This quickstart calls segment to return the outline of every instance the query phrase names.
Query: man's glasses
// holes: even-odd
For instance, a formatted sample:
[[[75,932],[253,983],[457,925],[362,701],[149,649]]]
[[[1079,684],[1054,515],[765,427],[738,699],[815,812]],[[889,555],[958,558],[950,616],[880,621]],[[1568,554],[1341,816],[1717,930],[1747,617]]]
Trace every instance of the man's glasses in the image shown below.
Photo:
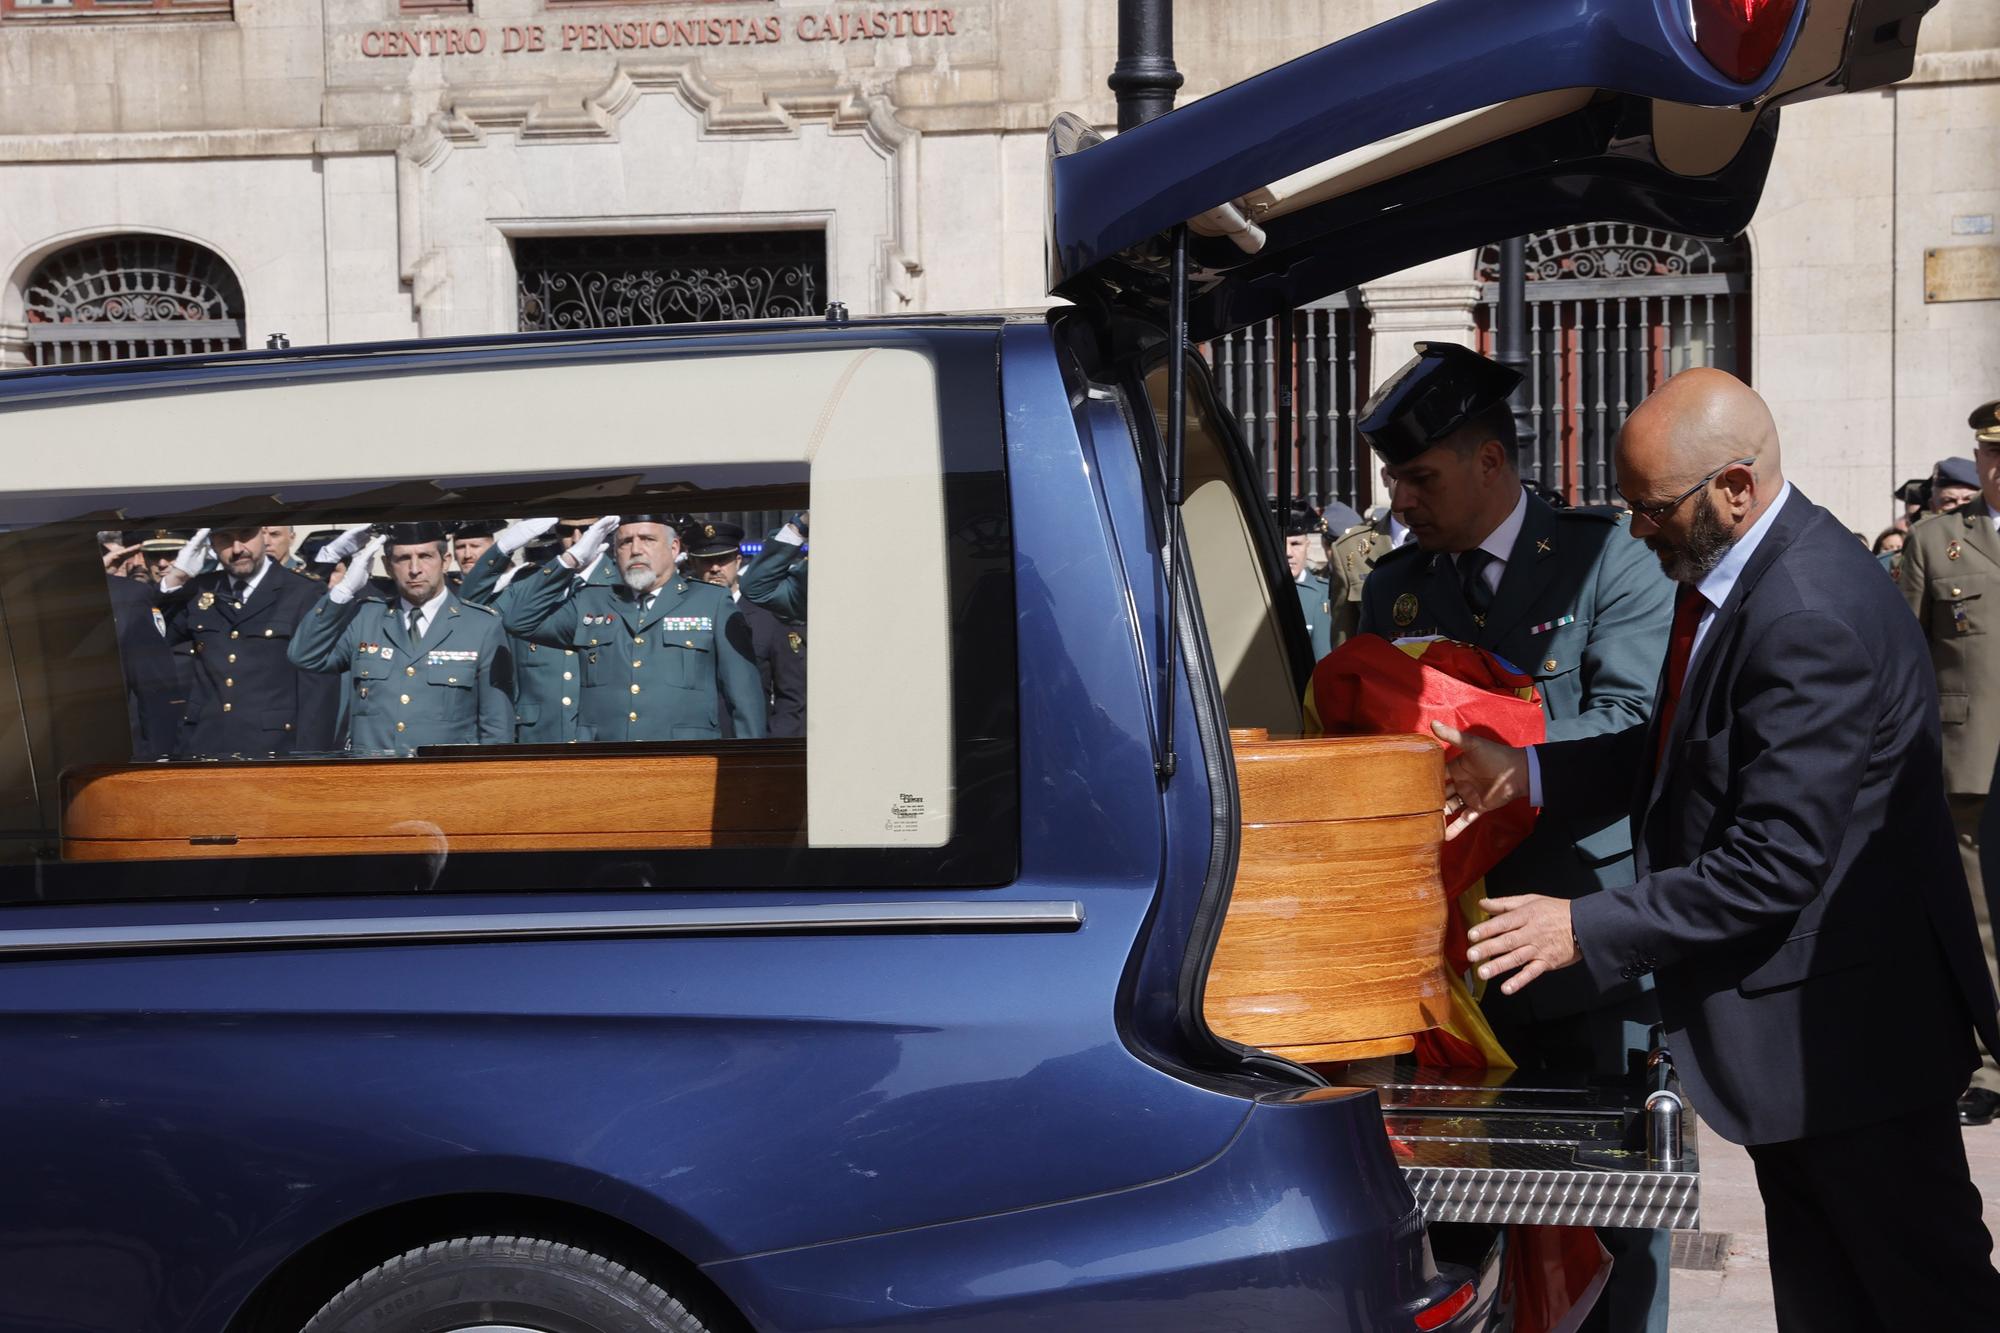
[[[1671,500],[1654,504],[1644,504],[1633,500],[1621,490],[1616,491],[1620,498],[1633,512],[1658,525],[1687,499],[1712,481],[1722,472],[1731,467],[1753,464],[1756,459],[1752,456],[1737,459],[1718,466]]]

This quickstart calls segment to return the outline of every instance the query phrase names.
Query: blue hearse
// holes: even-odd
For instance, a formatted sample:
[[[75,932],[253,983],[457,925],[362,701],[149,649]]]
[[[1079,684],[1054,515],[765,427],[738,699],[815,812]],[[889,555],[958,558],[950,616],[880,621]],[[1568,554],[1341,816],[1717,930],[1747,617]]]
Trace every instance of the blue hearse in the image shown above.
[[[1906,74],[1925,0],[1441,0],[1108,140],[1066,117],[1050,132],[1050,285],[1069,304],[1048,313],[704,326],[323,348],[50,369],[0,376],[9,483],[0,510],[0,1329],[143,1333],[368,1330],[1427,1330],[1507,1327],[1502,1220],[1686,1222],[1691,1160],[1659,1141],[1503,1151],[1455,1104],[1455,1156],[1424,1140],[1421,1089],[1364,1083],[1217,1035],[1203,1016],[1209,966],[1238,874],[1243,813],[1230,730],[1295,731],[1309,653],[1258,485],[1196,359],[1175,350],[1425,258],[1541,228],[1611,218],[1712,235],[1741,229],[1757,203],[1785,102],[1878,85]],[[135,600],[96,564],[98,529],[213,529],[254,554],[257,528],[562,515],[799,513],[789,584],[809,652],[805,735],[717,741],[699,723],[640,730],[715,670],[716,627],[585,617],[553,642],[508,630],[509,657],[555,681],[546,706],[622,680],[627,649],[666,664],[630,684],[632,736],[559,745],[423,745],[409,758],[305,742],[310,700],[276,672],[304,614],[212,574]],[[346,715],[457,688],[465,654],[369,642],[340,681]],[[184,718],[206,708],[231,716],[237,741],[194,745]],[[1618,1128],[1623,1107],[1568,1107]]]

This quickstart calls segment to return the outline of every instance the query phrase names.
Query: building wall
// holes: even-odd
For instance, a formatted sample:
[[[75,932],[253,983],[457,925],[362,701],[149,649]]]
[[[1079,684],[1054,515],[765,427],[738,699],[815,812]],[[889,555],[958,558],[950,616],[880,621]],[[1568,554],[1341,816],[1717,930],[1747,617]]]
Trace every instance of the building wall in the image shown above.
[[[217,249],[244,282],[249,339],[283,331],[297,343],[499,331],[516,325],[511,237],[530,234],[825,225],[831,294],[859,313],[1042,303],[1044,129],[1061,110],[1108,124],[1116,6],[1101,0],[985,0],[856,8],[806,0],[714,5],[477,0],[469,15],[403,15],[396,0],[237,0],[232,19],[0,25],[0,365],[23,360],[22,283],[36,260],[68,241],[119,230],[168,232]],[[1752,377],[1777,412],[1795,478],[1860,530],[1887,522],[1894,483],[1967,446],[1964,413],[2000,390],[2000,302],[1925,302],[1924,251],[1943,245],[2000,243],[1968,229],[2000,212],[2000,11],[1987,0],[1944,0],[1928,19],[1916,78],[1898,88],[1788,109],[1765,201],[1753,225]],[[1191,99],[1414,6],[1410,0],[1180,0],[1176,49]],[[1369,284],[1378,374],[1399,363],[1416,337],[1472,337],[1473,257],[1463,254]],[[898,35],[827,34],[827,12],[883,12]]]

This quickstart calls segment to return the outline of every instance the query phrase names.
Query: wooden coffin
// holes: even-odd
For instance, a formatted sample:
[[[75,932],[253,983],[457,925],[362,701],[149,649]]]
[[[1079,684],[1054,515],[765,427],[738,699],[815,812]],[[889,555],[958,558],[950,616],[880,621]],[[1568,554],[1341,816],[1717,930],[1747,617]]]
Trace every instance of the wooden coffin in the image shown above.
[[[1441,747],[1420,736],[1271,739],[1246,731],[1233,739],[1242,810],[1241,860],[1204,997],[1207,1025],[1221,1036],[1309,1064],[1408,1051],[1447,1004],[1443,952],[1446,912],[1439,862],[1442,835],[1443,763]]]
[[[565,753],[559,758],[506,754],[443,758],[136,765],[71,771],[64,776],[62,834],[65,859],[89,861],[452,851],[595,850],[784,845],[804,838],[806,778],[803,744],[775,742],[722,753]]]

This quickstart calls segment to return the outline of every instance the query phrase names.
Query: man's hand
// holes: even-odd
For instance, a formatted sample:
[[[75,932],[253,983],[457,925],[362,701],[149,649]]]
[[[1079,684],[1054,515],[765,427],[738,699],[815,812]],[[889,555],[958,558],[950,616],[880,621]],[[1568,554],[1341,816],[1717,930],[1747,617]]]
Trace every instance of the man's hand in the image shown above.
[[[1529,778],[1526,751],[1499,742],[1463,733],[1439,721],[1431,724],[1435,737],[1460,752],[1446,761],[1446,840],[1455,838],[1486,812],[1498,809],[1529,794]]]
[[[333,565],[349,559],[360,549],[366,540],[371,525],[366,523],[348,527],[338,536],[324,545],[315,556],[315,563]]]
[[[1510,971],[1515,974],[1500,985],[1503,993],[1510,996],[1546,972],[1569,966],[1580,960],[1573,931],[1570,901],[1537,895],[1524,895],[1482,900],[1480,905],[1491,917],[1468,931],[1468,960],[1478,965],[1476,974],[1485,980]]]
[[[494,539],[504,555],[510,556],[557,526],[559,519],[554,517],[536,517],[513,522],[501,530]]]
[[[581,570],[587,567],[601,552],[620,522],[619,515],[607,515],[600,518],[581,534],[570,548],[558,557],[559,561],[571,570]]]
[[[115,567],[143,548],[139,543],[132,545],[114,545],[106,548],[103,558],[103,566],[106,573],[111,574]]]
[[[383,547],[386,537],[377,535],[351,559],[341,579],[329,589],[328,597],[334,604],[344,605],[352,601],[368,584],[376,557]]]
[[[160,586],[163,591],[173,591],[201,572],[207,551],[210,529],[205,527],[197,531],[183,546],[172,563],[162,574]]]

